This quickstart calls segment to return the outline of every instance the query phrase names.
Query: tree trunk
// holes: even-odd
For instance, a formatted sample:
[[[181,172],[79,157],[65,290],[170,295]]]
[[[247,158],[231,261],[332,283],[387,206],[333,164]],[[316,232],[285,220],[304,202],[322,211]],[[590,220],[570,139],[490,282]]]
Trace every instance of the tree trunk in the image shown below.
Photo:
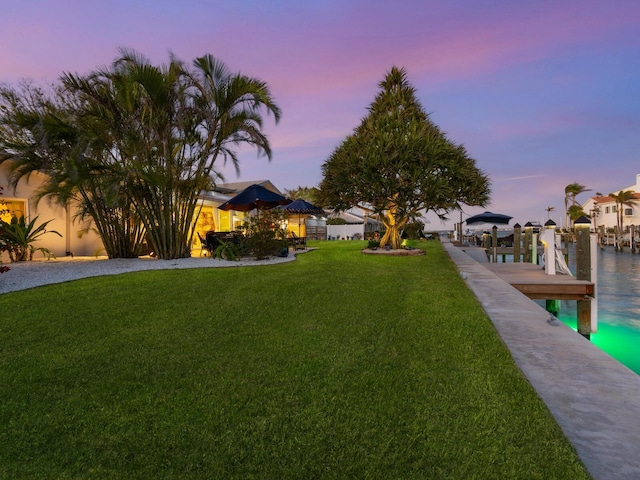
[[[380,242],[380,246],[390,245],[391,249],[401,249],[401,242],[400,231],[408,221],[407,217],[399,219],[396,215],[397,207],[393,204],[386,212],[383,218],[383,222],[386,228],[386,231]]]

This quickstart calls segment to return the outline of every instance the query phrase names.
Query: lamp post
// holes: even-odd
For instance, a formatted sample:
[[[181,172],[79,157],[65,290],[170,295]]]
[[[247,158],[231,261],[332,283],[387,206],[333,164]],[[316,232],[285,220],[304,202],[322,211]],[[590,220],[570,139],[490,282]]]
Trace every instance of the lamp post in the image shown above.
[[[555,229],[556,225],[554,221],[549,219],[544,225],[545,229],[541,236],[541,241],[543,242],[545,257],[545,273],[549,275],[556,275],[555,254]]]

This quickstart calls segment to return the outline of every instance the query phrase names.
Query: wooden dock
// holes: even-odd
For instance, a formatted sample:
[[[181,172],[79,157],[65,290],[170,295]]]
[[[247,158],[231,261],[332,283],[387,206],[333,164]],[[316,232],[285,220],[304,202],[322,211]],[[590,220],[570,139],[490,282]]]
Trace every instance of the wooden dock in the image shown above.
[[[582,280],[563,274],[547,275],[541,266],[529,263],[486,263],[482,265],[531,299],[562,300],[583,300],[594,295],[594,283]]]
[[[459,248],[472,258],[480,263],[486,268],[530,298],[534,299],[555,300],[583,300],[594,295],[594,283],[582,280],[563,274],[547,275],[542,266],[535,264],[522,262],[490,263],[486,248],[471,246],[464,246]],[[504,254],[513,254],[513,249],[498,248],[498,258]]]

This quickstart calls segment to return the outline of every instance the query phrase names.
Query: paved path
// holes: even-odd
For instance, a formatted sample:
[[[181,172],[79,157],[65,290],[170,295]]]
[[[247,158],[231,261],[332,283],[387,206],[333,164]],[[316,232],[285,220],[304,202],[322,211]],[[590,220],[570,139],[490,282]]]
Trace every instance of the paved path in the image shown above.
[[[265,260],[243,259],[236,261],[229,261],[206,257],[197,257],[168,260],[160,260],[156,258],[146,257],[131,259],[109,259],[105,257],[65,257],[48,260],[36,260],[29,262],[10,263],[6,265],[11,270],[0,275],[0,294],[44,285],[64,282],[82,278],[105,275],[111,275],[142,270],[205,268],[234,267],[243,266],[259,266],[287,262],[295,260],[295,256],[314,249],[306,249],[291,253],[286,257],[272,257]]]
[[[538,305],[505,282],[451,243],[443,242],[444,247],[488,315],[520,368],[546,404],[558,423],[577,450],[580,457],[595,480],[640,479],[640,376],[626,367],[556,319]]]

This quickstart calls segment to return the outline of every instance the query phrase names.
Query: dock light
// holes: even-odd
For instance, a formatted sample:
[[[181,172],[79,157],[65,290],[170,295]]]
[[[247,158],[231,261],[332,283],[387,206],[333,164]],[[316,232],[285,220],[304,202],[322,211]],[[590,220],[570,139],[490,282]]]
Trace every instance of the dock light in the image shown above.
[[[539,236],[544,248],[545,268],[545,273],[548,275],[556,275],[555,254],[555,229],[556,223],[549,219],[545,224],[544,232]]]

